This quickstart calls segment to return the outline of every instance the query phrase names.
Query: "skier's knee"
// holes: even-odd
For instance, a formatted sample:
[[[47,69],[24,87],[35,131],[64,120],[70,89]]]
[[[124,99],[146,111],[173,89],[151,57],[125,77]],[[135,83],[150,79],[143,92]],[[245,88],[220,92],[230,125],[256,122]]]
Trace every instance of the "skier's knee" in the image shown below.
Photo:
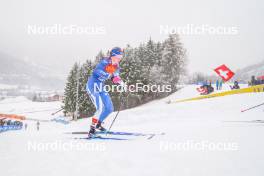
[[[114,109],[113,105],[106,107],[105,112],[106,110],[107,114],[109,114],[113,112],[114,110]]]

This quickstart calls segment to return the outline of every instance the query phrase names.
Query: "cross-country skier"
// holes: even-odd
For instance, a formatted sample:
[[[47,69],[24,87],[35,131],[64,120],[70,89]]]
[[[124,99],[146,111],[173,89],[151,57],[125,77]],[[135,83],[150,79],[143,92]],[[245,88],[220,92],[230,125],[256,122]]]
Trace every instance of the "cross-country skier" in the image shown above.
[[[89,78],[86,87],[89,96],[93,103],[96,108],[96,112],[93,117],[92,120],[88,137],[92,137],[92,136],[96,131],[97,130],[103,131],[107,130],[102,126],[103,121],[106,119],[109,114],[113,112],[114,108],[109,94],[103,89],[102,90],[99,88],[104,86],[104,82],[108,79],[111,79],[114,84],[118,84],[124,86],[124,84],[119,75],[119,63],[124,53],[122,49],[118,47],[114,47],[110,52],[110,56],[108,57],[102,58],[102,59],[98,64],[93,71],[91,76]]]

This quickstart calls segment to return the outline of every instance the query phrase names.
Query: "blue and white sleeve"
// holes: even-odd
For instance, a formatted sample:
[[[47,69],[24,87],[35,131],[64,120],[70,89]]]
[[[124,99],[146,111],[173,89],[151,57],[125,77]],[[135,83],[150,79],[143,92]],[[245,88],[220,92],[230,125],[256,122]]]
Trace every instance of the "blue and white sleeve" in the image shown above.
[[[96,67],[93,72],[94,75],[98,78],[106,79],[110,76],[109,73],[105,72],[104,69],[106,64],[105,61],[102,60]]]

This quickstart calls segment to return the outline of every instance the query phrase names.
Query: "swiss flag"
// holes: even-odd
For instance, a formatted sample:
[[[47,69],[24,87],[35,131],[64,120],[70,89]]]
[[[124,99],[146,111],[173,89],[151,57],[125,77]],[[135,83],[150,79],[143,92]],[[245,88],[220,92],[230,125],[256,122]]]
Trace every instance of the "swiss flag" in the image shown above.
[[[235,75],[234,72],[231,71],[227,66],[223,64],[223,65],[220,66],[213,70],[225,81],[228,81],[229,80]]]

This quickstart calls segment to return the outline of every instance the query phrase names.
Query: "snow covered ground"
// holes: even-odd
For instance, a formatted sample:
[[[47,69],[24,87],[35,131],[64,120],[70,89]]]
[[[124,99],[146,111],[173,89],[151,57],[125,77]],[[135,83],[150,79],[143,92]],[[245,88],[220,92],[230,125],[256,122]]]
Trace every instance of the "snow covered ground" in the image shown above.
[[[264,129],[264,123],[255,122],[254,120],[263,120],[263,106],[244,113],[239,112],[243,109],[263,102],[264,93],[243,94],[175,104],[166,104],[167,99],[176,99],[187,98],[198,95],[195,89],[198,86],[187,86],[174,94],[164,99],[155,101],[139,107],[120,112],[117,120],[112,129],[114,131],[118,131],[160,134],[164,131],[165,135],[157,135],[148,141],[147,136],[120,136],[110,135],[106,137],[115,137],[129,140],[95,140],[75,139],[86,135],[65,134],[69,132],[88,132],[90,119],[83,119],[66,125],[54,122],[41,122],[40,131],[36,131],[36,121],[27,121],[29,130],[15,131],[10,131],[0,134],[0,157],[1,175],[16,176],[50,175],[54,176],[61,175],[94,175],[123,175],[191,175],[208,176],[249,175],[258,176],[263,175],[264,143],[263,139]],[[60,108],[61,104],[57,102],[49,103],[35,103],[20,97],[16,100],[8,100],[0,101],[0,113],[19,113],[33,119],[48,120],[54,118],[50,113]],[[113,112],[104,125],[108,127],[115,115]],[[30,113],[39,110],[46,110],[42,112]],[[58,113],[55,117],[62,115]]]

